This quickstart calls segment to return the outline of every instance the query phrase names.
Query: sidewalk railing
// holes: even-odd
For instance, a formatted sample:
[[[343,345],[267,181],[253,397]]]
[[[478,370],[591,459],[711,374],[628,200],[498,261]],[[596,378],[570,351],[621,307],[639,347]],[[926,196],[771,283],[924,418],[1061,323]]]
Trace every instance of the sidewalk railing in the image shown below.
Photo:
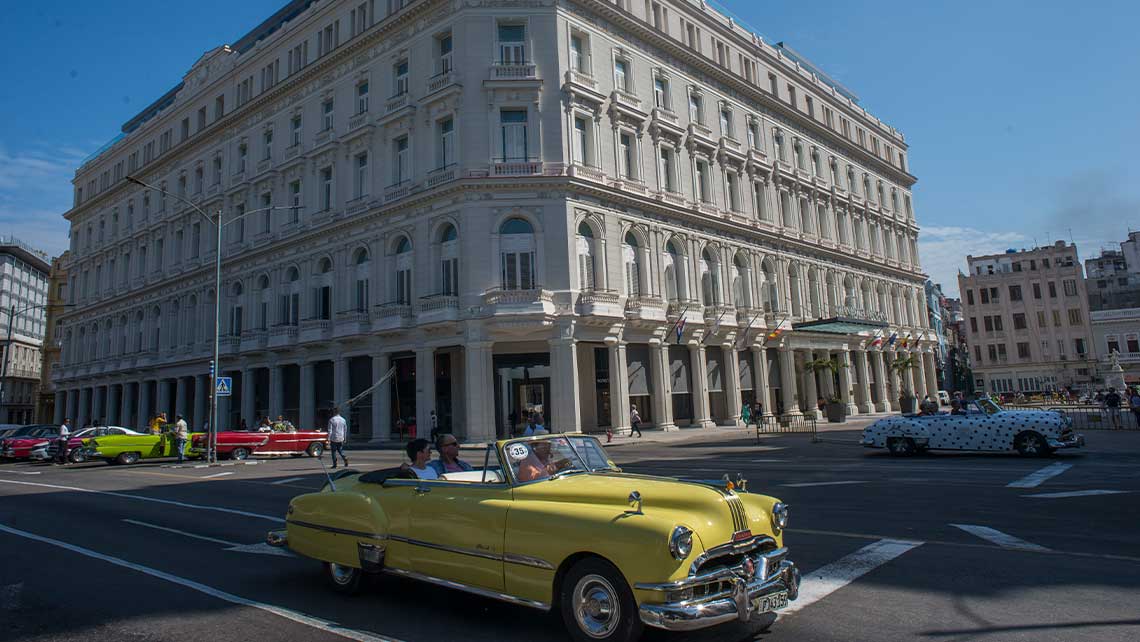
[[[764,434],[775,434],[806,433],[810,434],[813,442],[817,440],[817,419],[803,416],[786,416],[764,415],[755,423],[756,429],[757,443],[760,444],[760,436]]]
[[[1072,429],[1077,430],[1140,430],[1137,415],[1127,407],[1120,407],[1114,411],[1099,405],[1050,404],[1034,405],[1019,404],[1002,406],[1008,410],[1029,410],[1052,411],[1058,412],[1072,420]]]

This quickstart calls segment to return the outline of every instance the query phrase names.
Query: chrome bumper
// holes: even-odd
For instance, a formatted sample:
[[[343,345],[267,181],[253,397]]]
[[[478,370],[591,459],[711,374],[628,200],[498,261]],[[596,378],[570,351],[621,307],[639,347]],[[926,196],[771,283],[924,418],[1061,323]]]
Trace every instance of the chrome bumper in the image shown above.
[[[871,448],[876,447],[874,438],[868,437],[864,437],[860,439],[859,444],[865,447]]]
[[[752,606],[755,600],[787,591],[789,601],[797,598],[801,579],[799,570],[793,562],[784,560],[779,562],[777,566],[762,579],[758,576],[751,579],[737,577],[733,582],[732,590],[709,599],[640,605],[640,618],[645,625],[672,631],[689,631],[713,626],[734,620],[747,621],[752,617]],[[647,584],[637,588],[650,588]],[[786,549],[780,549],[781,553],[786,554]]]
[[[288,547],[286,530],[280,530],[268,531],[266,538],[266,543],[271,546],[284,548]]]
[[[1049,447],[1053,449],[1079,448],[1085,446],[1085,439],[1083,434],[1072,434],[1067,437],[1063,437],[1059,439],[1047,438],[1046,440]]]

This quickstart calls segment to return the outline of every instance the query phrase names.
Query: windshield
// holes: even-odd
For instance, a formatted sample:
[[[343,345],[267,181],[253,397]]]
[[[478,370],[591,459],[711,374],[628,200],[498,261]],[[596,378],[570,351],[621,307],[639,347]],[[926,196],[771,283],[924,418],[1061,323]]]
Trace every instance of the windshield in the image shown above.
[[[1000,411],[1001,407],[997,403],[990,399],[979,399],[977,403],[980,409],[987,414],[994,414]]]
[[[507,463],[515,480],[519,482],[528,482],[548,479],[568,473],[583,472],[590,470],[579,453],[567,437],[548,437],[544,438],[515,440],[502,445],[503,458]]]
[[[607,454],[598,439],[594,437],[581,436],[579,437],[568,437],[569,441],[584,462],[589,471],[608,470],[618,470],[617,466],[609,459]]]

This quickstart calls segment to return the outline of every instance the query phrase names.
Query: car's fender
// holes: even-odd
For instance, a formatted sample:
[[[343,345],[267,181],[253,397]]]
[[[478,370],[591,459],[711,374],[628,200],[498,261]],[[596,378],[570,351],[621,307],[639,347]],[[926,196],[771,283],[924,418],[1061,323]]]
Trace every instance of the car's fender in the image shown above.
[[[286,529],[289,548],[299,554],[319,560],[354,567],[361,567],[358,544],[386,548],[389,525],[388,517],[378,501],[366,493],[350,489],[301,495],[291,500],[286,517]]]

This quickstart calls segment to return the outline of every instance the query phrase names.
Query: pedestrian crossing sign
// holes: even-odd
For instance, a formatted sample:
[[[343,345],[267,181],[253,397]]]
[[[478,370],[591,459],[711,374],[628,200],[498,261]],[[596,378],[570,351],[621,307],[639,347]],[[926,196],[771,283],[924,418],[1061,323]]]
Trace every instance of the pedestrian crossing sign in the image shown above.
[[[216,396],[231,396],[232,388],[232,377],[216,377],[216,386],[215,390]]]

